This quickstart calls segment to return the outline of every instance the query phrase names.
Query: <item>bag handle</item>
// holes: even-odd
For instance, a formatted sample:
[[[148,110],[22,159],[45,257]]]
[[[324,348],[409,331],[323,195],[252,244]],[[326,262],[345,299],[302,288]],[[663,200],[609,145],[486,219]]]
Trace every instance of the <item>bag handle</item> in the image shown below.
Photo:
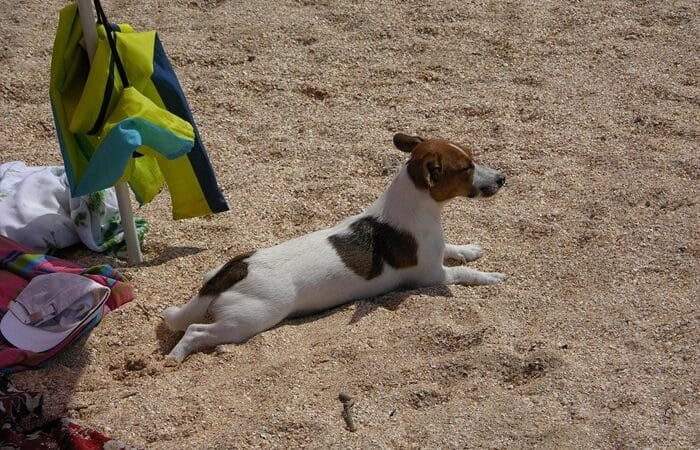
[[[106,33],[110,48],[112,52],[124,88],[129,87],[129,84],[124,67],[117,51],[116,42],[116,35],[113,36],[114,31],[111,24],[108,20],[99,0],[93,0],[93,1],[97,15],[97,23],[102,24],[105,28]]]

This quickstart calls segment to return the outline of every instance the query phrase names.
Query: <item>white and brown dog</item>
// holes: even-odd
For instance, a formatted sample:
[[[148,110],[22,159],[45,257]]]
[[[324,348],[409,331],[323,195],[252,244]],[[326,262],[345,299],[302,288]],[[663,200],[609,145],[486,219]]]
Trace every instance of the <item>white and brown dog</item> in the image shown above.
[[[445,245],[440,216],[443,204],[455,197],[488,197],[496,193],[505,181],[504,175],[495,170],[475,164],[469,149],[440,139],[428,139],[396,133],[393,140],[396,148],[411,154],[386,191],[365,211],[334,226],[271,247],[240,255],[207,274],[202,289],[183,307],[168,307],[162,315],[171,330],[185,330],[184,335],[167,357],[172,363],[180,363],[196,349],[227,343],[241,343],[292,315],[299,316],[331,308],[352,300],[380,295],[400,287],[421,287],[450,284],[479,285],[498,283],[506,277],[503,273],[481,272],[462,266],[444,266],[445,258],[472,262],[482,254],[479,245]],[[214,317],[213,323],[201,323],[208,312]]]

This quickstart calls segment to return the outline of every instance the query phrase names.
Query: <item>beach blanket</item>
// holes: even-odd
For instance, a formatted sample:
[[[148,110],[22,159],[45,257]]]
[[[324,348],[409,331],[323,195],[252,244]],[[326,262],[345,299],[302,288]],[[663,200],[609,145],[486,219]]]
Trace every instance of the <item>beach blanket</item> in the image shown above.
[[[85,268],[68,261],[35,252],[5,237],[0,236],[0,317],[8,312],[10,301],[16,298],[32,278],[42,274],[61,272],[83,275],[102,285],[109,287],[111,292],[102,309],[93,320],[76,329],[60,344],[45,352],[32,352],[14,347],[4,339],[0,337],[0,372],[9,373],[40,367],[97,324],[105,314],[132,300],[134,296],[133,287],[116,271],[108,265],[103,265]]]
[[[51,253],[56,249],[64,248],[81,242],[92,251],[120,254],[125,251],[124,237],[115,193],[113,189],[107,189],[89,194],[72,198],[70,192],[64,168],[60,166],[30,167],[20,160],[0,164],[0,234],[41,253]],[[137,235],[141,241],[148,230],[148,225],[144,218],[135,217]]]
[[[5,377],[0,374],[0,448],[4,450],[27,449],[98,450],[136,450],[120,441],[115,440],[97,431],[66,418],[48,419],[43,416],[43,394],[19,390]]]

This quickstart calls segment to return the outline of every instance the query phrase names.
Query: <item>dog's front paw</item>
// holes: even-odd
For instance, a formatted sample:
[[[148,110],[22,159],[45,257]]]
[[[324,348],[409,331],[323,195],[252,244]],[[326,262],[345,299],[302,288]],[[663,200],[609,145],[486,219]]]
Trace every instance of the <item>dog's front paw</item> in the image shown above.
[[[470,261],[474,261],[482,256],[483,252],[483,248],[479,245],[475,244],[470,244],[461,246],[461,255],[465,261],[469,262]]]
[[[478,259],[483,254],[483,248],[479,245],[474,244],[464,245],[458,245],[446,244],[444,255],[445,259],[453,259],[462,262],[469,262]]]
[[[507,277],[504,273],[496,272],[482,272],[463,266],[458,266],[456,267],[444,267],[444,280],[445,284],[459,284],[469,286],[487,285],[499,283]]]
[[[483,284],[487,285],[491,284],[495,284],[499,283],[503,281],[508,277],[505,273],[495,272],[484,272]]]

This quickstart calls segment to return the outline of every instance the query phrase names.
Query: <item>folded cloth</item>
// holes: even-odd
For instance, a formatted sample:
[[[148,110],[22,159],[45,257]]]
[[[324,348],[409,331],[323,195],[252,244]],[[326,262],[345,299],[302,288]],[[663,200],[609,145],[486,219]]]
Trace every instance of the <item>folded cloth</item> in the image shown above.
[[[48,419],[43,417],[43,394],[39,393],[22,391],[18,389],[4,376],[0,376],[0,443],[3,449],[55,449],[92,450],[102,449],[119,450],[135,450],[121,441],[114,440],[93,429],[86,427],[66,418],[58,419]]]
[[[38,352],[18,348],[8,342],[4,338],[0,338],[0,372],[9,373],[40,367],[97,324],[105,314],[132,300],[134,296],[133,287],[116,271],[107,265],[84,268],[71,262],[50,256],[34,253],[30,249],[0,235],[0,315],[5,316],[10,308],[10,303],[19,296],[31,280],[41,275],[60,272],[82,276],[110,289],[109,295],[97,312],[89,321],[83,321],[76,327],[55,346],[46,351]]]
[[[0,164],[0,235],[4,235],[37,251],[50,253],[54,250],[67,247],[81,242],[90,249],[97,252],[112,251],[119,254],[125,247],[116,195],[113,189],[107,189],[83,196],[72,198],[70,192],[64,168],[59,166],[37,167],[29,167],[19,161]],[[142,240],[148,230],[148,225],[144,219],[136,217],[138,239]]]

